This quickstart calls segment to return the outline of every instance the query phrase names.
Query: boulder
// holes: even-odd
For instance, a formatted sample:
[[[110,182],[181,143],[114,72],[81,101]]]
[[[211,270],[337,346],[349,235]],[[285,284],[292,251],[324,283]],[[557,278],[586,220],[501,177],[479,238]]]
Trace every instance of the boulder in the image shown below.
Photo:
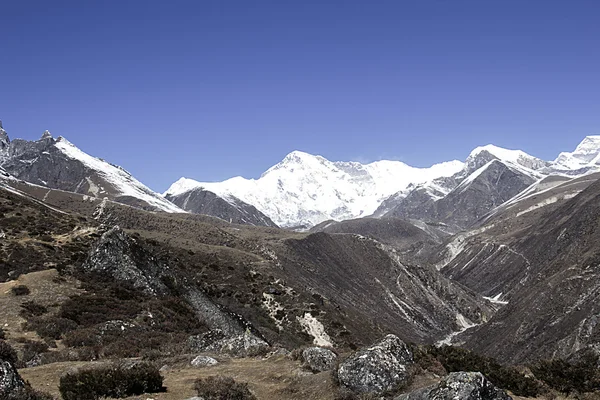
[[[339,383],[355,393],[380,393],[390,390],[407,383],[409,376],[408,367],[413,364],[413,356],[406,344],[395,335],[387,335],[383,340],[355,353],[339,365],[337,372]]]
[[[6,398],[10,394],[21,388],[24,388],[24,382],[11,362],[7,360],[0,359],[0,398]]]
[[[195,358],[191,361],[191,365],[195,367],[205,367],[214,365],[218,364],[218,361],[212,357],[200,355]]]
[[[251,356],[265,353],[270,347],[268,343],[252,333],[248,330],[242,334],[237,335],[227,336],[221,331],[216,329],[203,334],[192,336],[188,338],[188,346],[191,351],[198,352],[221,352],[237,356]]]
[[[451,400],[455,399],[468,400],[508,400],[513,399],[502,390],[497,388],[482,374],[478,372],[454,372],[445,377],[439,384],[396,397],[395,400]]]
[[[320,372],[324,371],[331,370],[335,367],[335,363],[337,359],[337,355],[331,350],[319,347],[310,347],[303,350],[302,357],[307,366],[314,372]]]

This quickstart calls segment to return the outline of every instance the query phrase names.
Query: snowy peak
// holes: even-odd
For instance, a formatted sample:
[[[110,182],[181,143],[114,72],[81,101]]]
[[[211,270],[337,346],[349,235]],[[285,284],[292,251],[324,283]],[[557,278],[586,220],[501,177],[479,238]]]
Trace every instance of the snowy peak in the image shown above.
[[[577,170],[585,168],[591,168],[600,165],[600,135],[596,135],[594,136],[586,136],[583,140],[576,148],[574,152],[564,152],[560,154],[554,162],[555,168],[567,170]]]
[[[246,179],[239,177],[216,183],[203,183],[183,178],[174,183],[164,195],[177,196],[196,188],[201,187],[222,197],[232,196],[255,207],[280,226],[308,228],[326,220],[343,220],[371,215],[384,199],[412,184],[422,183],[443,176],[449,176],[462,169],[463,163],[456,161],[435,165],[429,168],[415,168],[398,161],[378,161],[368,164],[354,162],[330,161],[325,158],[294,150],[280,162],[263,173],[259,179]]]
[[[123,169],[98,158],[93,157],[82,151],[63,137],[54,140],[50,132],[46,131],[38,141],[30,141],[18,139],[8,143],[4,155],[0,154],[0,165],[9,173],[17,178],[32,183],[52,188],[89,195],[101,198],[107,197],[115,201],[142,208],[171,212],[182,212],[184,211],[148,188]]]
[[[467,159],[466,164],[475,166],[478,169],[494,158],[503,162],[526,168],[535,171],[548,166],[548,163],[536,157],[530,155],[520,150],[512,150],[503,148],[489,144],[489,145],[478,147],[472,151]]]

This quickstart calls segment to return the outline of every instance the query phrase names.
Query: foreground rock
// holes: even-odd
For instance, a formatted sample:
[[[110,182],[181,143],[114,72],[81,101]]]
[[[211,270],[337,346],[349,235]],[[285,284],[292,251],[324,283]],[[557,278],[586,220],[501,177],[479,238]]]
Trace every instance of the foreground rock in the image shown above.
[[[399,396],[394,400],[451,400],[455,399],[468,400],[506,400],[513,399],[502,390],[495,387],[485,376],[478,372],[456,372],[450,374],[437,385],[418,390],[412,393]]]
[[[242,334],[233,336],[229,336],[219,329],[215,329],[204,334],[192,336],[188,338],[188,346],[191,351],[196,352],[220,352],[242,357],[259,355],[267,352],[270,347],[268,343],[250,332],[248,330]]]
[[[331,350],[319,347],[310,347],[303,350],[302,357],[307,366],[314,372],[321,372],[334,369],[335,364],[337,359],[337,355]]]
[[[191,361],[191,365],[195,367],[205,367],[214,365],[219,364],[217,360],[213,358],[208,356],[204,356],[200,355],[195,358]]]
[[[16,390],[24,388],[24,382],[11,362],[6,360],[0,359],[0,398],[4,399],[8,397],[8,395],[16,391]]]
[[[409,378],[408,368],[413,362],[413,356],[406,344],[395,335],[387,335],[383,340],[367,348],[357,352],[341,363],[337,371],[340,384],[357,393],[381,393],[406,384]]]

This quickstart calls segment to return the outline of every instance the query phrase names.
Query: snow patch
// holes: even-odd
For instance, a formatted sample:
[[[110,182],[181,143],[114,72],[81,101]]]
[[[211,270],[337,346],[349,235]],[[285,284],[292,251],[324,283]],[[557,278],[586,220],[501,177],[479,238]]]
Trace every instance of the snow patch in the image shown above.
[[[323,347],[324,346],[334,347],[329,336],[325,331],[324,326],[314,317],[309,313],[305,313],[303,317],[296,317],[296,318],[305,331],[314,338],[313,343],[314,345]]]

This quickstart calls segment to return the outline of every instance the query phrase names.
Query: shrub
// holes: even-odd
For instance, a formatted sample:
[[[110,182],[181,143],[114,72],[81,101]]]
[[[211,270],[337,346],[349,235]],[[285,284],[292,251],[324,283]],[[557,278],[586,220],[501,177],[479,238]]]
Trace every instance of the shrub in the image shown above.
[[[162,384],[163,379],[157,367],[148,363],[137,363],[132,365],[114,364],[89,369],[85,369],[65,374],[60,378],[59,389],[64,400],[95,400],[102,397],[120,398],[147,393],[154,393],[164,391]]]
[[[40,304],[33,301],[27,301],[21,304],[22,311],[21,309],[21,315],[27,319],[33,316],[40,316],[48,312],[47,308]]]
[[[7,400],[54,400],[54,397],[46,393],[34,390],[31,386],[27,385],[25,387],[20,389],[16,390],[9,394]]]
[[[0,360],[8,361],[8,362],[13,364],[17,362],[17,354],[15,350],[5,341],[4,340],[0,340]]]
[[[18,285],[13,287],[12,286],[11,292],[16,296],[21,296],[30,294],[30,290],[27,286],[23,285]]]
[[[40,337],[58,340],[62,338],[65,334],[74,330],[78,327],[77,323],[69,319],[59,317],[49,316],[47,317],[33,317],[29,319],[26,325],[25,329],[35,331]]]
[[[48,345],[44,342],[28,340],[24,343],[22,355],[22,361],[26,364],[36,359],[40,360],[40,355],[48,350]]]
[[[597,366],[598,357],[593,358],[584,358],[572,363],[566,361],[561,359],[549,360],[543,360],[531,366],[530,367],[535,376],[552,388],[564,393],[578,392],[582,393],[596,391],[600,389],[600,371]]]
[[[535,397],[542,393],[542,386],[533,378],[526,376],[515,368],[501,365],[495,360],[491,358],[482,356],[468,350],[451,346],[434,347],[436,346],[427,346],[414,352],[416,362],[422,366],[431,362],[430,356],[433,356],[444,368],[448,372],[458,372],[462,371],[471,372],[480,372],[486,376],[493,384],[501,388],[509,390],[518,396]]]
[[[205,378],[200,378],[195,381],[194,387],[197,392],[198,396],[207,400],[256,400],[256,397],[249,391],[247,383],[237,383],[232,377],[212,376]]]
[[[6,339],[6,334],[3,329],[4,328],[0,327],[0,340],[2,340]]]
[[[135,317],[141,310],[140,304],[134,300],[122,300],[105,296],[82,295],[70,299],[61,305],[60,317],[72,320],[78,324],[87,327],[112,320],[128,320]]]

